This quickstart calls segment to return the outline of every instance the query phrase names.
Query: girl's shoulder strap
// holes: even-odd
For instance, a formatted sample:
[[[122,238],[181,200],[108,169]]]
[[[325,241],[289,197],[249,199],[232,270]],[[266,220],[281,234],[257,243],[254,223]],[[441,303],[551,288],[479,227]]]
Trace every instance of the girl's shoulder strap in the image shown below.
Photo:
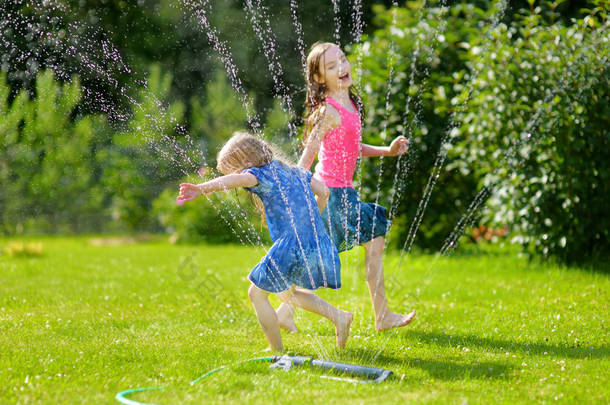
[[[354,109],[354,111],[350,111],[344,106],[339,102],[330,97],[326,97],[325,101],[339,111],[339,113],[346,112],[344,113],[352,114],[358,110],[352,101],[351,103]]]
[[[337,101],[330,97],[326,97],[325,100],[326,102],[335,108],[339,111],[345,110],[345,108]]]
[[[342,112],[340,103],[338,103],[332,99],[328,98],[324,101],[332,100],[332,102],[327,102],[318,106],[316,110],[309,115],[306,119],[307,119],[308,124],[312,129],[322,123],[324,123],[323,126],[329,125],[331,129],[339,125],[340,125],[343,113]],[[331,105],[335,108],[326,108]]]

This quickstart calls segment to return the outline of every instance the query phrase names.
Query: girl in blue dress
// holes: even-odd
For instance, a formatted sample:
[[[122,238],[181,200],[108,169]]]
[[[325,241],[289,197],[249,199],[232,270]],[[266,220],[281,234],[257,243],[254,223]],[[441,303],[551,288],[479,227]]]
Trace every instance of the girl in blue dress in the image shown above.
[[[340,288],[340,263],[337,250],[325,230],[320,214],[328,200],[329,190],[323,183],[313,178],[310,172],[301,168],[293,167],[275,159],[271,147],[263,141],[247,133],[236,133],[222,148],[217,157],[217,169],[225,175],[198,185],[187,183],[180,184],[179,204],[213,192],[241,187],[258,196],[264,205],[264,213],[273,245],[249,275],[250,282],[249,297],[253,305],[259,322],[272,349],[283,351],[279,322],[276,313],[267,298],[273,292],[282,302],[297,306],[327,318],[335,325],[337,346],[343,348],[349,335],[352,314],[338,309],[311,292],[319,287]]]

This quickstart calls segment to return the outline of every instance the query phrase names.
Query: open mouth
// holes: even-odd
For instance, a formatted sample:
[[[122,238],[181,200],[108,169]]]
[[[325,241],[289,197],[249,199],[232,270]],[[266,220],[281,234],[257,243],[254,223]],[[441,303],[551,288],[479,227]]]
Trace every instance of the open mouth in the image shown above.
[[[339,79],[344,80],[350,79],[349,78],[350,75],[349,72],[347,72],[339,76]]]

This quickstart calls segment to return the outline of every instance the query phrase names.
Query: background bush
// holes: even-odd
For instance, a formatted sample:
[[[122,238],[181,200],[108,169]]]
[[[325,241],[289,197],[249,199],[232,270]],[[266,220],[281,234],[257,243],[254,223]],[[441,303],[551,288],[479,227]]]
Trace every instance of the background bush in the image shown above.
[[[500,26],[488,32],[480,43],[472,43],[469,62],[480,71],[479,77],[471,79],[472,91],[468,104],[458,116],[461,126],[452,155],[455,167],[464,172],[472,172],[479,179],[479,186],[493,186],[495,193],[488,203],[484,221],[497,225],[510,224],[515,240],[545,256],[553,255],[567,262],[608,254],[610,224],[607,209],[610,204],[610,142],[609,63],[610,49],[607,39],[608,26],[594,19],[581,20],[568,27],[558,24],[546,26],[540,13],[527,16],[518,27]],[[464,86],[456,85],[459,92]]]
[[[402,247],[417,223],[413,221],[434,165],[438,158],[444,165],[432,194],[415,242],[424,247],[438,250],[453,230],[459,230],[473,200],[480,197],[483,204],[492,195],[481,218],[476,211],[472,219],[499,228],[508,225],[514,238],[528,249],[566,261],[608,254],[608,215],[603,212],[608,205],[609,120],[607,23],[602,11],[566,26],[558,22],[550,4],[524,12],[507,25],[497,18],[497,9],[482,10],[469,4],[456,5],[449,10],[434,8],[420,11],[416,5],[379,11],[376,22],[380,27],[356,51],[362,58],[365,103],[369,109],[365,140],[371,143],[385,143],[403,133],[411,139],[412,145],[408,158],[386,161],[384,176],[374,170],[378,162],[366,158],[362,174],[362,191],[368,200],[375,198],[378,187],[383,201],[391,201],[398,194],[402,198],[393,207],[396,216],[394,246]],[[390,86],[387,82],[392,67],[394,72]],[[438,37],[439,24],[447,24]],[[394,176],[397,168],[401,171],[397,182]]]

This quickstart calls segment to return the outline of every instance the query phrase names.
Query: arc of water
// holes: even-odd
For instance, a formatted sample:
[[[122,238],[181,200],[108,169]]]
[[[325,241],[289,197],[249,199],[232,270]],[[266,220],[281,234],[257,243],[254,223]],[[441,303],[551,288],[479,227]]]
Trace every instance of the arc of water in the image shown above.
[[[246,97],[246,93],[241,82],[237,74],[238,71],[235,65],[227,44],[219,40],[217,31],[210,23],[207,17],[206,11],[209,1],[205,0],[201,2],[201,7],[197,7],[195,3],[188,0],[183,0],[184,4],[192,10],[201,26],[205,29],[209,39],[215,49],[219,54],[224,64],[234,89],[237,93]],[[273,34],[270,29],[266,30],[270,43],[265,40],[258,14],[251,0],[246,0],[246,9],[251,15],[250,19],[254,30],[262,44],[264,52],[270,65],[276,88],[282,95],[282,100],[286,109],[292,112],[292,101],[281,79],[283,74],[283,70],[275,52],[275,42]],[[260,18],[264,18],[268,28],[270,24],[265,10],[260,1],[257,1],[258,9],[261,14]],[[253,117],[252,111],[251,104],[246,104],[248,117]],[[295,132],[293,123],[292,125],[292,133]],[[261,125],[256,125],[259,129]]]
[[[414,218],[409,229],[405,242],[402,247],[400,257],[397,263],[396,268],[400,267],[405,257],[405,250],[408,256],[418,230],[421,223],[431,195],[442,170],[447,156],[447,148],[451,143],[455,137],[459,124],[456,117],[456,111],[467,103],[471,95],[471,86],[467,87],[467,95],[462,102],[451,114],[448,127],[441,141],[440,148],[434,163],[433,169],[425,187],[423,197],[419,204]],[[505,11],[507,4],[507,0],[500,0],[497,12],[492,16],[492,22],[491,27],[494,28],[499,22]],[[478,77],[480,68],[476,65],[472,77],[474,78]]]
[[[105,39],[101,40],[101,48],[95,43],[90,43],[89,38],[85,37],[87,53],[83,53],[74,45],[67,46],[64,50],[64,54],[81,62],[79,66],[87,68],[98,77],[102,78],[113,87],[119,90],[120,95],[126,99],[128,103],[143,112],[145,107],[130,94],[134,89],[129,86],[121,86],[117,80],[89,55],[101,54],[111,60],[119,72],[129,74],[133,73],[129,66],[124,62],[120,53],[112,43]],[[163,134],[162,125],[157,117],[146,114],[145,116],[149,122],[162,136],[162,141],[181,156],[194,170],[197,166],[185,150],[179,147],[176,138]],[[174,120],[174,130],[183,135],[191,150],[196,150],[193,142],[185,128]],[[155,103],[164,119],[166,108],[158,98],[155,94],[149,91],[146,95]],[[74,32],[78,32],[83,27],[75,23],[69,23],[68,25]],[[85,91],[89,99],[100,100],[87,87]],[[144,88],[149,89],[146,80],[137,80]],[[121,116],[115,114],[114,116],[126,121],[129,116],[125,114]],[[101,36],[105,38],[106,34],[98,29],[95,36]],[[154,138],[145,138],[150,145],[154,145]],[[67,14],[71,11],[64,7],[62,11]],[[205,162],[205,157],[200,151],[200,158]],[[103,108],[105,112],[110,113],[114,110]],[[154,148],[159,150],[158,145]],[[174,158],[170,159],[175,162]]]
[[[98,51],[97,47],[92,45],[87,37],[79,34],[79,30],[86,28],[75,23],[65,23],[61,16],[54,16],[56,25],[65,26],[72,31],[63,39],[51,31],[45,31],[40,24],[17,13],[2,21],[2,27],[14,31],[20,32],[25,36],[27,30],[37,30],[32,37],[44,42],[49,47],[55,47],[60,55],[65,55],[82,61],[81,66],[106,82],[111,87],[118,88],[124,93],[124,89],[119,87],[118,81],[113,77],[95,61],[91,59],[89,55],[96,55]],[[52,63],[55,59],[45,51],[47,59],[42,55],[37,54],[30,50],[24,51],[14,46],[3,34],[0,40],[7,50],[9,55],[16,55],[16,61],[21,62],[33,58],[38,65],[44,64],[53,69],[57,76],[67,80],[71,78],[69,72],[65,71],[62,67]],[[52,12],[56,10],[69,14],[68,6],[55,2],[43,3],[27,1],[17,1],[16,4],[25,7],[39,8],[43,10],[51,9]],[[113,66],[120,72],[127,72],[119,54],[118,58],[112,57]],[[102,49],[108,51],[108,42],[102,38]],[[97,36],[105,37],[104,33],[98,29],[93,33]],[[76,45],[81,45],[86,49],[87,53],[80,52]],[[109,53],[115,56],[116,50],[112,48]]]
[[[396,161],[396,166],[394,172],[394,178],[392,188],[394,191],[391,195],[389,215],[392,219],[395,215],[395,210],[399,204],[394,202],[400,201],[402,191],[404,183],[399,176],[402,174],[407,175],[410,165],[408,159],[406,165],[402,164],[403,160],[403,156],[399,156]],[[391,37],[388,55],[388,76],[386,98],[386,111],[389,116],[390,105],[391,85],[393,79],[394,69],[394,65],[396,58],[396,52],[393,38]],[[412,88],[417,71],[417,61],[420,51],[420,39],[417,35],[413,53],[411,57],[411,73],[408,88]],[[412,96],[408,91],[405,104],[404,123],[401,135],[406,136],[408,131],[412,128],[412,122],[408,119]],[[379,190],[383,172],[384,172],[384,161],[382,157],[380,160],[380,168],[377,179],[377,190],[375,202],[377,205],[379,197]],[[398,4],[395,0],[392,5],[394,11],[390,27],[396,27],[396,8]],[[426,0],[418,10],[416,16],[416,20],[421,20],[423,12],[426,8]],[[442,35],[447,26],[446,20],[441,18],[441,22],[439,31]],[[422,84],[415,95],[416,105],[420,97],[423,86]],[[388,119],[386,114],[382,134],[386,134],[387,130]],[[426,80],[429,73],[428,67],[426,67],[423,73],[423,83]],[[413,123],[417,123],[420,109],[416,109]],[[441,0],[440,5],[442,9],[446,9],[445,4],[445,0]],[[391,234],[388,232],[385,242],[387,246]],[[438,35],[435,35],[435,40],[432,46],[438,41]],[[384,257],[387,251],[384,248]]]
[[[560,78],[557,86],[551,91],[547,95],[537,108],[534,114],[527,123],[522,133],[527,134],[524,140],[522,137],[518,142],[506,151],[501,154],[513,173],[517,173],[523,167],[526,159],[518,153],[524,143],[529,142],[533,148],[543,141],[546,137],[536,137],[532,140],[530,134],[542,123],[545,113],[548,113],[549,109],[544,110],[543,106],[549,104],[553,104],[552,101],[556,94],[567,91],[571,84],[571,78],[568,74]],[[482,188],[473,199],[466,213],[460,219],[452,231],[445,240],[439,252],[440,255],[447,255],[452,253],[457,247],[457,242],[465,230],[473,221],[476,210],[493,194],[493,190],[502,182],[502,178],[496,178]],[[589,89],[599,82],[602,73],[596,76],[585,85],[578,88],[577,94],[574,98],[580,100],[585,91]],[[497,176],[500,166],[498,166],[487,175],[492,179]],[[558,117],[553,117],[548,123],[549,127],[552,128],[558,120]],[[606,66],[608,62],[608,57],[603,57],[600,62],[600,66]],[[579,77],[575,77],[572,81],[576,82]]]
[[[385,99],[385,106],[386,116],[382,131],[384,140],[387,132],[387,125],[389,121],[389,113],[391,105],[391,86],[394,76],[394,67],[397,56],[393,36],[390,41],[388,56],[388,72],[387,89]],[[408,88],[412,87],[414,83],[414,79],[417,71],[416,67],[416,63],[420,50],[420,39],[418,35],[411,60],[411,74]],[[384,162],[383,157],[380,157],[380,167],[378,171],[377,182],[377,189],[374,212],[376,213],[379,200],[379,194],[380,185],[384,169]],[[408,119],[411,96],[409,91],[405,105],[405,123],[401,135],[405,136],[407,130],[411,125]],[[401,172],[401,161],[402,155],[397,159],[393,185],[392,190],[401,189],[400,185],[396,186]],[[397,10],[398,4],[395,0],[392,5],[393,9],[392,21],[390,27],[395,27],[397,23]],[[392,194],[389,213],[392,218],[394,213],[394,197],[398,196],[397,200],[400,200],[400,191]],[[416,16],[416,20],[420,20],[427,3],[425,2],[418,10]],[[440,26],[443,33],[447,25],[443,18]],[[376,221],[376,216],[374,214],[372,227],[374,232]],[[420,97],[422,85],[415,96],[416,100]],[[428,74],[427,67],[424,73],[424,81]],[[389,238],[389,234],[385,240],[385,245],[387,245]],[[442,0],[440,5],[444,8],[444,0]],[[384,248],[384,257],[387,252]],[[362,170],[362,164],[359,169]],[[377,286],[376,291],[380,287]]]
[[[333,6],[334,20],[335,27],[334,34],[334,39],[336,44],[340,45],[340,34],[341,28],[340,7],[339,0],[331,0]]]
[[[429,67],[426,65],[422,73],[421,84],[413,98],[410,91],[407,92],[407,99],[405,103],[404,114],[404,118],[401,135],[406,137],[408,132],[413,132],[413,127],[419,123],[419,118],[421,110],[420,100],[424,85],[429,75]],[[399,156],[396,162],[395,174],[392,188],[396,191],[391,195],[390,208],[390,217],[394,217],[397,208],[402,196],[402,191],[405,185],[406,177],[404,180],[398,176],[402,173],[408,174],[408,170],[411,165],[410,160],[407,158],[404,171],[400,169],[403,161],[403,156]],[[415,84],[415,78],[418,72],[417,65],[417,60],[421,51],[421,41],[419,36],[417,36],[411,58],[409,83],[407,89],[411,89]],[[435,38],[432,44],[433,49],[438,42],[439,36],[443,34],[447,27],[447,22],[445,18],[441,18],[439,26],[439,35],[435,35]],[[411,104],[412,98],[414,101],[413,122],[408,119],[411,109]],[[446,4],[446,0],[441,0],[439,5],[443,11],[448,12]],[[418,11],[419,20],[423,16],[423,12],[426,2]]]
[[[209,34],[210,39],[215,43],[214,47],[220,53],[224,63],[229,67],[228,71],[237,73],[237,71],[227,46],[219,41],[215,30],[210,25],[205,15],[205,10],[199,9],[195,11],[199,20],[204,26]],[[288,93],[283,85],[281,81],[282,69],[274,52],[274,46],[270,47],[264,46],[266,56],[271,63],[271,68],[274,75],[274,80],[276,85],[282,93],[284,103],[288,108],[292,109],[292,103]],[[253,25],[262,43],[267,44],[262,36],[262,32],[251,1],[246,1],[247,7],[251,12]],[[300,249],[306,262],[306,266],[313,285],[313,277],[297,231],[292,212],[288,212],[291,219],[291,223],[299,244]],[[230,77],[232,83],[238,84],[233,88],[238,92],[246,93],[236,75]],[[290,211],[287,198],[281,187],[277,173],[273,172],[278,183],[280,192],[287,207]],[[259,1],[259,10],[263,9]],[[270,38],[273,38],[270,32]]]
[[[218,54],[220,59],[223,64],[232,87],[240,98],[245,109],[250,124],[255,132],[259,133],[261,130],[261,125],[254,111],[254,104],[245,90],[242,82],[239,76],[239,72],[231,54],[229,45],[224,41],[220,40],[217,28],[212,25],[207,15],[210,1],[206,0],[197,1],[193,0],[180,0],[186,11],[192,12],[194,18],[200,27],[204,30],[209,42]]]
[[[275,51],[277,47],[275,37],[272,31],[266,8],[263,4],[261,0],[256,0],[256,8],[251,0],[246,0],[245,4],[245,8],[250,16],[250,20],[252,27],[261,43],[264,54],[269,64],[269,69],[272,75],[274,82],[274,86],[280,94],[283,105],[283,109],[288,112],[291,118],[295,115],[292,105],[292,100],[288,91],[282,81],[283,71],[281,64]],[[288,200],[286,195],[282,188],[276,173],[272,170],[278,184],[281,196],[287,208],[292,227],[295,235],[302,255],[305,261],[306,267],[310,280],[313,286],[313,276],[310,265],[304,250],[302,242],[299,237],[293,214],[288,204]],[[296,140],[296,128],[290,119],[289,125],[291,136]],[[316,230],[316,242],[318,245],[318,254],[321,255],[319,247],[319,243]],[[264,20],[264,29],[261,25],[261,20]]]
[[[501,183],[502,179],[498,178],[485,186],[477,193],[471,202],[467,210],[445,240],[441,248],[425,274],[424,281],[425,286],[429,285],[434,267],[440,257],[452,254],[456,249],[458,244],[457,241],[462,235],[465,229],[472,223],[475,213],[492,194],[495,187]],[[560,78],[558,84],[547,95],[526,124],[523,133],[528,133],[534,131],[542,122],[546,114],[550,110],[545,110],[543,106],[548,103],[560,92],[565,91],[573,84],[571,79],[578,80],[578,77],[572,78],[567,75]],[[519,147],[527,141],[523,140],[503,154],[504,160],[512,168],[511,172],[516,173],[521,169],[524,164],[526,159],[518,154]],[[577,93],[576,99],[582,99],[582,94],[598,82],[602,74],[599,75],[585,85],[580,87]],[[532,146],[536,146],[546,139],[544,137],[527,137]],[[551,129],[559,119],[555,117],[548,122]],[[488,176],[493,177],[500,170],[498,165]],[[602,59],[602,67],[608,63],[608,57]],[[512,164],[511,160],[517,158],[516,166]],[[418,294],[421,295],[421,288]]]
[[[135,90],[129,86],[122,86],[119,82],[103,64],[109,63],[119,73],[131,74],[132,70],[123,60],[121,54],[111,42],[106,39],[106,33],[98,28],[94,30],[93,35],[83,35],[90,27],[74,22],[64,22],[63,16],[72,13],[67,5],[56,1],[45,2],[17,1],[22,6],[38,7],[43,10],[50,9],[49,13],[58,11],[64,14],[54,16],[56,26],[65,26],[73,33],[62,37],[52,32],[39,29],[37,33],[38,38],[55,47],[63,57],[67,57],[79,62],[79,69],[88,72],[97,79],[101,80],[110,87],[117,89],[121,97],[125,98],[129,104],[144,112],[144,106],[129,94]],[[85,103],[95,100],[103,112],[124,121],[128,119],[130,115],[126,113],[117,113],[106,99],[97,92],[83,85],[83,90],[86,96]],[[179,154],[192,167],[196,166],[189,155],[177,145],[177,139],[164,134],[157,118],[150,115],[144,115],[150,124],[162,134],[162,141]],[[17,14],[11,17],[10,23],[18,30],[23,26],[41,28],[40,24],[31,23],[21,15]],[[61,79],[70,80],[70,72],[66,71],[62,66],[45,59],[43,63],[49,66]],[[187,143],[194,149],[192,140],[184,128],[175,123],[177,132],[181,132]],[[152,92],[148,92],[150,97],[164,116],[165,108]],[[31,57],[39,58],[39,56],[29,51],[22,52],[18,59],[23,59]],[[19,52],[18,48],[13,48],[6,38],[2,35],[1,40],[4,46],[11,48],[13,52]],[[160,149],[151,138],[147,138],[147,143],[152,144],[156,150]],[[100,43],[92,42],[92,38],[102,38]],[[107,59],[100,62],[94,57],[99,56]],[[6,27],[10,20],[3,20],[2,24]],[[146,82],[142,82],[143,86],[148,89]],[[205,156],[199,156],[205,161]],[[51,54],[46,56],[51,59]]]
[[[465,228],[472,219],[476,211],[486,200],[493,191],[494,183],[483,187],[472,200],[466,212],[456,225],[446,240],[426,272],[424,276],[424,286],[418,288],[414,297],[417,299],[425,288],[429,285],[433,274],[433,269],[440,257],[444,255],[450,255],[457,247],[456,241],[461,235]],[[528,133],[541,123],[544,111],[543,106],[548,102],[561,90],[565,91],[570,87],[571,83],[569,75],[560,77],[559,83],[555,86],[553,91],[549,92],[542,103],[540,103],[535,112],[525,125],[524,132]],[[523,165],[525,159],[518,154],[519,144],[503,156],[508,163],[512,157],[517,157],[519,165]],[[601,71],[599,76],[595,77],[596,80],[590,80],[585,86],[579,87],[579,95],[575,98],[580,99],[585,90],[595,85],[599,81],[602,76]],[[377,358],[389,341],[389,337],[379,348],[373,357],[373,360]],[[599,33],[600,42],[603,41],[604,31],[610,23],[606,23],[605,27],[601,27]],[[600,66],[608,66],[608,58],[605,57],[600,62]],[[543,138],[535,138],[534,144],[541,142]],[[558,120],[556,118],[552,120],[552,125]],[[528,136],[522,143],[532,138]],[[580,61],[578,61],[573,64],[578,65]],[[494,172],[498,171],[497,167]]]
[[[396,59],[396,54],[394,41],[392,38],[389,45],[388,60],[388,72],[387,89],[385,99],[385,103],[386,119],[383,126],[382,133],[382,139],[385,139],[385,135],[387,130],[387,124],[390,107],[390,102],[391,84],[393,80],[394,72],[394,66]],[[383,170],[383,156],[381,156],[379,162],[379,167],[377,179],[377,191],[375,200],[375,204],[377,204],[379,200],[379,191]],[[361,195],[363,162],[361,161],[358,165],[357,179],[358,187],[358,195]],[[373,219],[371,235],[374,235],[376,220],[376,216],[377,206],[375,205]],[[357,215],[357,233],[360,234],[361,214],[360,208]],[[361,10],[355,10],[355,21],[354,25],[360,26],[359,17]],[[396,9],[393,10],[391,27],[396,26]],[[362,52],[357,53],[357,64],[361,67]],[[361,37],[361,32],[357,32],[354,40],[359,41]],[[393,1],[392,7],[398,7],[397,1]],[[377,290],[379,286],[376,287],[373,299],[375,299]],[[360,82],[362,74],[360,73],[357,78]],[[357,255],[353,255],[354,261],[358,260]],[[345,215],[347,216],[348,207],[345,207]],[[356,7],[356,2],[353,6]]]
[[[277,46],[277,41],[271,28],[271,24],[266,7],[262,4],[262,0],[256,0],[256,8],[251,0],[246,0],[244,4],[244,9],[250,16],[250,23],[255,33],[261,44],[262,49],[268,63],[269,70],[272,76],[275,91],[279,94],[283,111],[289,114],[289,127],[291,138],[296,139],[297,130],[293,122],[295,115],[291,96],[289,91],[283,81],[284,72],[278,56],[276,52]]]
[[[295,29],[295,32],[297,36],[297,47],[299,51],[301,58],[301,64],[304,72],[306,67],[306,63],[305,46],[303,36],[303,29],[298,17],[298,4],[297,0],[290,0],[290,11],[291,15],[292,23]]]
[[[387,127],[389,119],[389,113],[391,109],[391,85],[394,79],[394,69],[397,56],[393,37],[390,41],[387,60],[388,66],[388,71],[387,90],[385,96],[385,109],[386,113],[381,133],[381,137],[385,140],[387,136]],[[379,167],[376,185],[377,185],[375,203],[374,214],[376,214],[377,209],[377,205],[379,201],[379,191],[383,173],[384,171],[384,160],[382,155],[379,161]],[[396,8],[398,5],[396,1],[392,3],[393,11],[391,27],[396,26]],[[374,233],[376,219],[376,215],[373,216],[373,229],[372,233]]]

